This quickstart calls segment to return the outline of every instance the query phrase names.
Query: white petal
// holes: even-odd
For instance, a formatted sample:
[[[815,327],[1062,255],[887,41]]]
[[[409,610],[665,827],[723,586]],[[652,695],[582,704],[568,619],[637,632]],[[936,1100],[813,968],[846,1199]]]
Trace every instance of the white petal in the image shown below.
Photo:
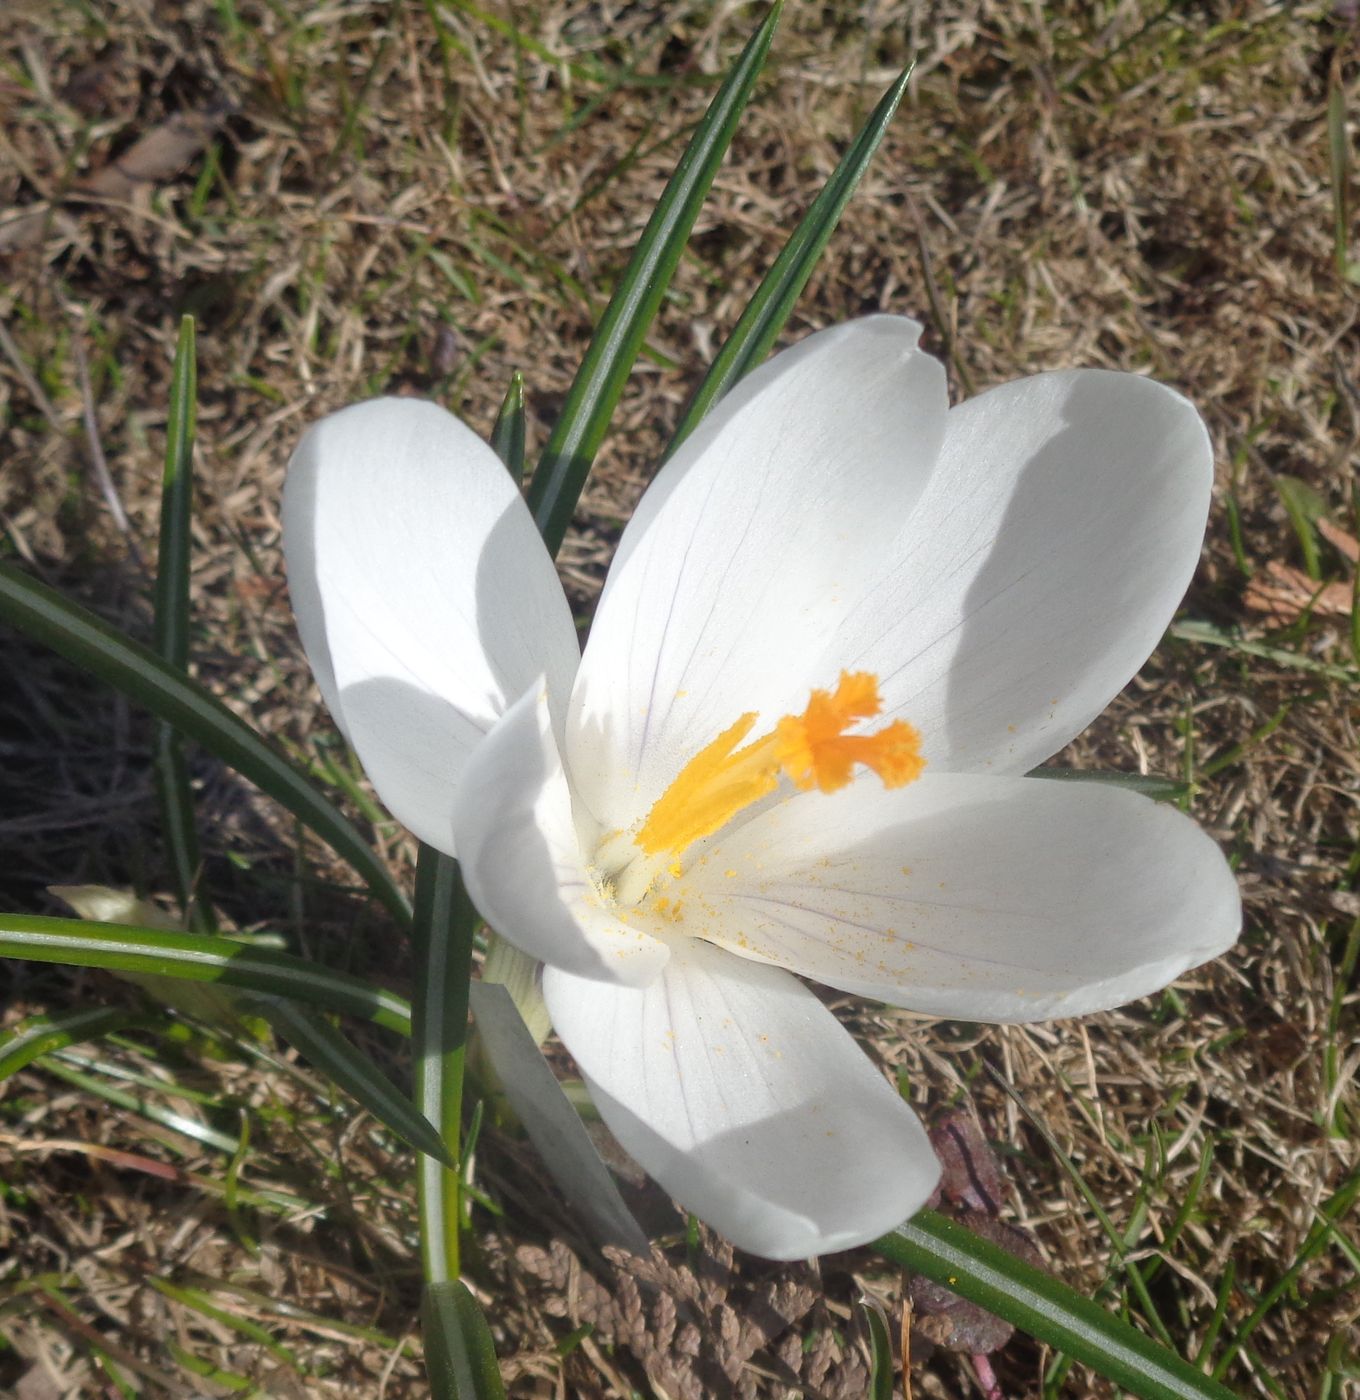
[[[540,684],[518,700],[478,746],[467,763],[456,800],[454,830],[464,880],[476,909],[501,935],[531,956],[584,977],[644,985],[655,978],[670,954],[665,943],[618,919],[597,893],[584,865],[567,783],[552,730],[545,692]]]
[[[1212,482],[1212,447],[1193,406],[1170,389],[1131,375],[1088,370],[1041,375],[996,388],[951,410],[939,465],[894,551],[898,563],[855,610],[822,666],[870,670],[880,677],[886,713],[907,718],[922,731],[927,758],[953,771],[1025,772],[1061,748],[1093,719],[1132,677],[1159,641],[1198,564]]]
[[[811,674],[806,660],[828,642],[922,490],[941,443],[946,401],[942,367],[916,348],[920,327],[906,319],[876,316],[812,336],[755,372],[727,397],[660,472],[625,531],[595,619],[572,703],[566,759],[578,792],[605,827],[625,827],[645,812],[689,758],[749,710],[774,716],[804,705],[811,685],[835,684],[836,674]]]
[[[456,418],[430,402],[391,398],[359,404],[327,417],[308,430],[289,464],[282,519],[291,595],[305,649],[327,704],[354,746],[384,803],[421,839],[450,854],[453,797],[466,755],[509,703],[544,674],[563,709],[578,657],[574,627],[553,566],[512,479],[489,447]]]
[[[863,1244],[895,1226],[923,1205],[938,1178],[938,1167],[921,1124],[826,1008],[790,974],[738,959],[700,942],[678,941],[664,974],[647,989],[621,988],[545,971],[544,994],[557,1031],[577,1060],[604,1120],[626,1149],[677,1199],[736,1245],[767,1258],[792,1259]]]
[[[1239,894],[1231,870],[1216,844],[1180,811],[1106,784],[929,773],[910,787],[888,792],[868,777],[833,795],[801,794],[754,818],[706,856],[670,895],[684,904],[683,931],[848,991],[937,1016],[982,1021],[1031,1021],[1111,1008],[1158,990],[1233,945],[1241,925]]]

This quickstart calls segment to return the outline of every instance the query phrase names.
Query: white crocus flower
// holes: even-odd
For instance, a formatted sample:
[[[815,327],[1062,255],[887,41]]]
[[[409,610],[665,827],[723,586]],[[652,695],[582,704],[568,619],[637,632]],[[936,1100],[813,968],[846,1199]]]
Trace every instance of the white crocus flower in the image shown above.
[[[938,1172],[921,1124],[801,978],[937,1017],[1013,1022],[1093,1012],[1151,993],[1233,943],[1241,920],[1235,881],[1215,844],[1178,811],[1110,786],[1039,781],[1022,776],[1077,735],[1134,674],[1158,641],[1196,566],[1211,491],[1211,449],[1197,412],[1178,394],[1140,377],[1091,370],[1046,374],[999,387],[949,411],[942,367],[917,348],[918,325],[878,316],[811,336],[743,380],[661,470],[623,533],[583,655],[554,566],[510,477],[487,445],[440,407],[403,398],[363,403],[329,417],[307,433],[291,465],[283,517],[292,594],[304,643],[325,698],[389,809],[426,843],[458,857],[476,907],[497,931],[544,964],[543,991],[555,1025],[616,1137],[678,1200],[744,1249],[786,1259],[864,1243],[921,1207]]]

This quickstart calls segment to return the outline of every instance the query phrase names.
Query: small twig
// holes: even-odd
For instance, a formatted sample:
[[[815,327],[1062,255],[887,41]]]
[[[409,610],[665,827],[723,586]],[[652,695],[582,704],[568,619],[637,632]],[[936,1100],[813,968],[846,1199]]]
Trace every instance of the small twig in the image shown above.
[[[135,541],[132,537],[130,524],[108,466],[100,437],[87,358],[81,337],[78,333],[73,339],[73,343],[82,398],[82,411],[91,463],[97,483],[118,529],[128,538],[130,547],[140,565],[141,561]]]
[[[16,371],[33,400],[55,431],[59,433],[63,431],[54,406],[22,357],[4,322],[0,320],[0,346]]]
[[[933,271],[933,263],[928,247],[920,214],[908,191],[905,199],[912,217],[926,292],[932,315],[944,344],[946,357],[958,376],[966,395],[972,397],[976,391],[974,382],[958,350]]]
[[[100,439],[87,360],[82,341],[78,334],[73,340],[82,399],[83,417],[92,469],[106,504],[118,529],[127,539],[130,553],[139,568],[144,567],[144,561],[110,472]],[[0,320],[0,346],[34,402],[58,437],[65,437],[66,429],[55,406],[26,362],[4,322]]]

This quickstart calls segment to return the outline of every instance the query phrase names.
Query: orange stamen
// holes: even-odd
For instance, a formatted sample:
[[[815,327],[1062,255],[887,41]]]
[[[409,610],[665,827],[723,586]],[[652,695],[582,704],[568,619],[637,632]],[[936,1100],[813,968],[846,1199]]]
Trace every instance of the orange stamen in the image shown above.
[[[742,748],[737,747],[754,725],[756,713],[747,713],[691,759],[652,808],[634,840],[643,853],[681,853],[693,843],[721,829],[735,814],[776,790],[782,773],[800,789],[831,793],[850,783],[856,763],[873,771],[888,789],[914,781],[924,768],[919,733],[906,721],[896,720],[874,734],[845,734],[859,720],[876,716],[882,708],[876,679],[870,672],[842,673],[835,691],[814,690],[802,715],[781,718],[772,731]]]

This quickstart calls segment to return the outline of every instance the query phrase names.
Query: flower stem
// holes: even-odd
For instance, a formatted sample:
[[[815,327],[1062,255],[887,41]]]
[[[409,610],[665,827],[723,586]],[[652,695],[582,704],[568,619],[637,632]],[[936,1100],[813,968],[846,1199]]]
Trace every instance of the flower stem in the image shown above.
[[[437,1129],[456,1165],[460,1157],[462,1088],[468,1025],[468,987],[477,915],[467,895],[456,862],[422,844],[417,865],[414,928],[417,975],[412,1011],[415,1073],[414,1096],[417,1107]],[[418,1198],[422,1268],[427,1284],[458,1280],[460,1273],[460,1173],[424,1154],[418,1161]]]

